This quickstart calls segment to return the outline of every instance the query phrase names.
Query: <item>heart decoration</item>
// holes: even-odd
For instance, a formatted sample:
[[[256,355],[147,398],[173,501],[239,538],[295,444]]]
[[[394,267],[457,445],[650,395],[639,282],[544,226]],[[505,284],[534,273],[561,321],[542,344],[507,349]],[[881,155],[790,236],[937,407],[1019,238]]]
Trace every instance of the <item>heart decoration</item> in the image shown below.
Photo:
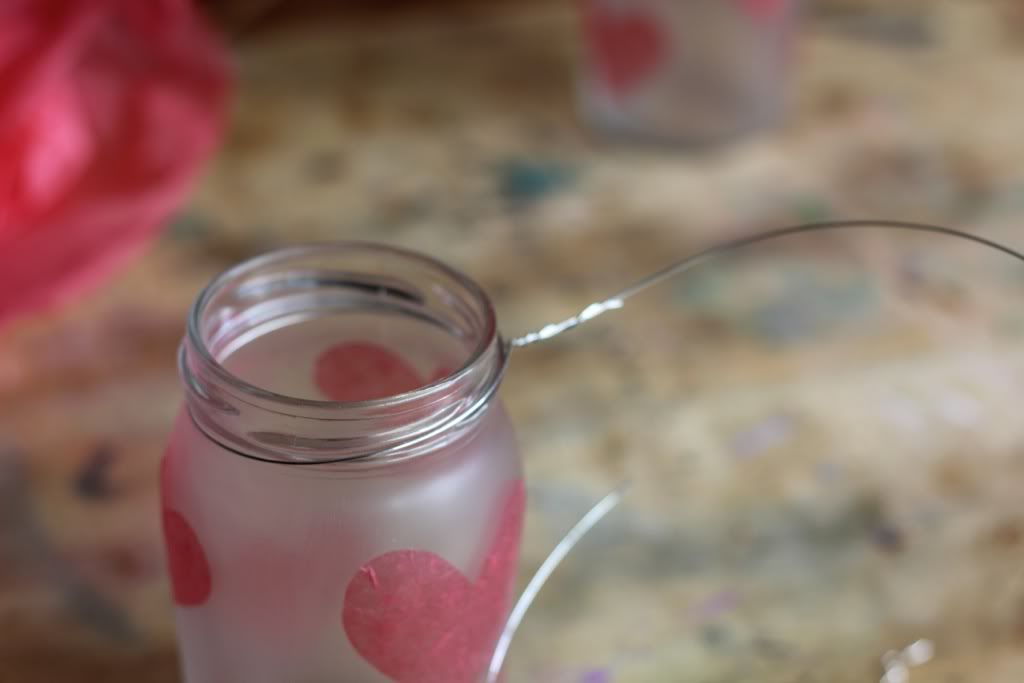
[[[180,606],[196,606],[205,603],[211,594],[212,582],[209,565],[202,547],[195,532],[181,514],[166,508],[163,512],[163,527],[168,553],[169,572],[171,579],[173,599]]]
[[[358,653],[380,672],[398,683],[477,683],[485,670],[510,607],[526,498],[522,480],[514,483],[503,504],[497,532],[475,581],[467,577],[443,558],[431,552],[419,550],[401,550],[380,555],[363,566],[348,583],[341,622],[349,640]]]
[[[324,351],[315,361],[314,380],[320,391],[333,401],[354,402],[386,398],[408,392],[423,386],[424,382],[413,367],[393,351],[374,343],[357,341],[337,344]]]
[[[161,462],[160,481],[162,504],[162,523],[173,599],[179,606],[199,606],[209,599],[212,589],[212,577],[207,557],[195,531],[182,514],[170,506],[170,470],[172,453],[167,453]]]
[[[612,10],[596,0],[583,0],[583,23],[586,40],[601,76],[612,93],[617,96],[626,95],[650,77],[668,53],[668,41],[655,18],[640,9]]]

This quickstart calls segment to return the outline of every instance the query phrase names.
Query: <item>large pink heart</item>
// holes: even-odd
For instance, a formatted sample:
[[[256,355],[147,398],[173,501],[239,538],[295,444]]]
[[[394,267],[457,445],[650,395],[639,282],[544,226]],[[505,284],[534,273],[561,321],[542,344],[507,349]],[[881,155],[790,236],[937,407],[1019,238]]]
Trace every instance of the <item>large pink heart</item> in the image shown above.
[[[667,40],[654,18],[638,9],[613,11],[594,0],[585,0],[582,4],[585,36],[590,46],[592,57],[609,89],[616,95],[626,94],[652,75],[667,53]]]
[[[497,534],[491,545],[478,578],[473,582],[441,557],[433,553],[419,550],[404,550],[383,554],[364,565],[349,582],[346,592],[342,620],[347,635],[354,648],[379,671],[399,683],[477,683],[484,672],[509,608],[516,570],[525,498],[522,481],[516,481],[502,508]]]

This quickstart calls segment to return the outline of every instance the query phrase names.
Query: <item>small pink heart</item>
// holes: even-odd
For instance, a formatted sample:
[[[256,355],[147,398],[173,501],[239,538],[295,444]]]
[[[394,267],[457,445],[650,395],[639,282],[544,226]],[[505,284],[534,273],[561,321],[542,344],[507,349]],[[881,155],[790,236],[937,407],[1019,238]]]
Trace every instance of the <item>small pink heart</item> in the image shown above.
[[[424,383],[415,370],[399,355],[387,348],[370,342],[344,342],[328,348],[316,360],[313,378],[320,391],[333,401],[353,402],[387,398],[420,388]]]
[[[174,601],[180,606],[197,606],[207,601],[212,591],[212,580],[209,565],[204,551],[193,529],[181,514],[173,509],[164,508],[162,518],[168,557],[168,563]]]
[[[169,450],[162,459],[160,469],[160,488],[162,503],[162,523],[173,599],[179,606],[196,606],[205,603],[209,598],[212,591],[212,577],[207,557],[195,531],[182,514],[172,507],[171,472],[175,455]]]
[[[503,506],[497,534],[486,557],[479,577],[473,582],[441,557],[433,553],[419,550],[401,550],[378,556],[361,568],[347,586],[342,618],[344,629],[354,648],[380,672],[398,683],[477,683],[485,670],[509,608],[515,578],[525,499],[523,481],[516,481]]]
[[[583,0],[583,21],[585,36],[602,77],[613,93],[620,96],[628,93],[652,75],[667,53],[667,41],[656,20],[645,13],[636,9],[613,11],[596,0]]]

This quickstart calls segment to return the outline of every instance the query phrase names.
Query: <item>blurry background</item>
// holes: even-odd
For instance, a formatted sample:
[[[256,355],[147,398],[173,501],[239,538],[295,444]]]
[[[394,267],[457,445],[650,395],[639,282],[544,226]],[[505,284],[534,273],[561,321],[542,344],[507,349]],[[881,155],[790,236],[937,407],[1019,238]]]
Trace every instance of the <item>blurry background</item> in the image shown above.
[[[506,335],[534,328],[716,239],[786,223],[840,217],[888,217],[966,226],[1020,246],[1024,199],[1024,6],[1016,0],[808,0],[800,26],[791,111],[780,126],[700,150],[619,142],[581,123],[574,86],[581,39],[575,5],[562,0],[337,2],[207,1],[237,58],[238,92],[226,142],[192,198],[155,247],[111,284],[61,313],[20,323],[0,336],[0,681],[176,681],[173,635],[156,512],[156,466],[180,398],[174,359],[187,307],[209,277],[248,256],[296,241],[371,239],[429,252],[477,278],[494,297]],[[794,240],[719,268],[705,269],[578,333],[516,356],[504,391],[525,449],[532,498],[524,576],[589,505],[625,477],[634,480],[633,499],[580,549],[541,596],[513,649],[512,681],[830,682],[879,680],[883,653],[926,637],[936,642],[936,660],[912,672],[912,681],[1024,681],[1024,427],[1017,413],[1024,379],[1023,267],[972,247],[873,233]]]

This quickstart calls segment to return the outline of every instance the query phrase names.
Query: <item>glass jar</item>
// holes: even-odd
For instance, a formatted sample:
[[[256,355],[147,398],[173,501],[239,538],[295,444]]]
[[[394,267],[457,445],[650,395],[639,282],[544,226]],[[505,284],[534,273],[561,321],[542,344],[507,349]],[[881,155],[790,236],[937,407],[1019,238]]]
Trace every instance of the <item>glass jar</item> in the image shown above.
[[[509,356],[487,296],[476,283],[436,261],[414,253],[368,244],[345,243],[287,249],[251,260],[221,275],[201,293],[191,312],[179,362],[187,396],[161,470],[162,514],[185,679],[188,683],[479,682],[511,603],[524,506],[521,464],[512,427],[496,394]]]
[[[784,116],[789,93],[798,0],[583,0],[579,5],[582,16],[583,51],[578,87],[583,116],[596,127],[613,134],[652,141],[695,146],[718,143],[777,124]]]

